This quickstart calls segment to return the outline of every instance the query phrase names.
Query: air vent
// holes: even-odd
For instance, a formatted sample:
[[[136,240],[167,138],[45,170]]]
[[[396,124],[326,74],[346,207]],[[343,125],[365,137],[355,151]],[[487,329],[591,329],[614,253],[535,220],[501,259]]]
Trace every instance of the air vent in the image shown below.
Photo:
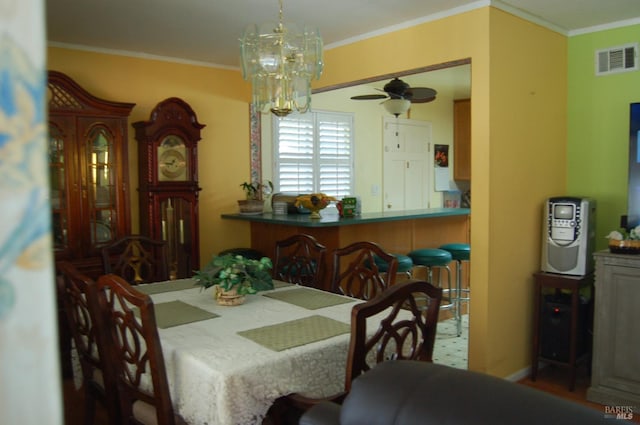
[[[638,44],[636,43],[596,51],[596,75],[604,75],[638,70],[638,57],[637,53],[638,49]]]

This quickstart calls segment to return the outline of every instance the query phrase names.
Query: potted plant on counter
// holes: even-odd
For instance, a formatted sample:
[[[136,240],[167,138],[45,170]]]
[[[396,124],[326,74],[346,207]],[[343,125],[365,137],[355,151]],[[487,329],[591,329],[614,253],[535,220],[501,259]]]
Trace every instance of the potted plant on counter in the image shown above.
[[[264,209],[264,199],[272,193],[273,189],[273,185],[271,181],[267,180],[265,183],[257,182],[245,182],[240,185],[245,193],[245,199],[241,200],[238,200],[239,209],[241,214],[261,214]]]
[[[259,260],[251,259],[239,255],[227,254],[220,256],[214,256],[208,264],[201,270],[196,272],[193,277],[197,284],[205,288],[214,287],[214,297],[220,305],[238,305],[243,303],[246,294],[254,294],[259,291],[274,289],[271,273],[272,263],[268,257],[264,257]]]

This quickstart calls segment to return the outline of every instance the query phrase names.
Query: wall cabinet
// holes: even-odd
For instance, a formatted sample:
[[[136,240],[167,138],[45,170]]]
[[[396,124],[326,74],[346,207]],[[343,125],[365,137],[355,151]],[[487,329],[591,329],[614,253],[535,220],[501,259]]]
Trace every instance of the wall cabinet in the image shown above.
[[[602,404],[613,406],[640,406],[640,308],[640,256],[613,254],[606,251],[595,253],[596,264],[593,354],[591,385],[587,392],[587,399]]]
[[[103,273],[100,252],[102,247],[130,232],[130,219],[127,152],[127,137],[128,117],[135,104],[114,102],[100,99],[90,94],[69,77],[59,72],[49,70],[48,77],[49,103],[49,158],[53,241],[56,260],[70,260],[82,272],[94,278]]]
[[[431,154],[431,124],[426,122],[385,118],[383,138],[384,145],[383,162],[384,188],[383,211],[402,211],[429,208],[432,189],[431,177],[433,173],[433,158]]]
[[[470,181],[471,177],[471,106],[470,99],[454,100],[454,180]]]

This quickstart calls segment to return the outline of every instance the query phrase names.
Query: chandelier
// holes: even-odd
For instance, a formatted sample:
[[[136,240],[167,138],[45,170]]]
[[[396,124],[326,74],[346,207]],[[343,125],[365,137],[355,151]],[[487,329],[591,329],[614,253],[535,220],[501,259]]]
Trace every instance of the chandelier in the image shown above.
[[[305,112],[309,110],[311,101],[311,80],[320,78],[323,68],[323,43],[318,29],[311,29],[305,25],[283,24],[283,13],[282,0],[279,0],[279,24],[249,25],[245,30],[240,40],[241,63],[243,78],[252,82],[252,101],[257,110],[264,111],[268,108],[276,116],[283,117],[293,112]]]

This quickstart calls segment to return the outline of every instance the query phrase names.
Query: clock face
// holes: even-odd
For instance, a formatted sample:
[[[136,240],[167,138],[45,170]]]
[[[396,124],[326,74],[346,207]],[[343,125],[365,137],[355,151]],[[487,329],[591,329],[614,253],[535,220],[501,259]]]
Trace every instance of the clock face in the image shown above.
[[[170,135],[164,138],[158,149],[158,177],[159,181],[186,181],[188,177],[187,172],[188,165],[186,147],[183,140],[178,135]]]

